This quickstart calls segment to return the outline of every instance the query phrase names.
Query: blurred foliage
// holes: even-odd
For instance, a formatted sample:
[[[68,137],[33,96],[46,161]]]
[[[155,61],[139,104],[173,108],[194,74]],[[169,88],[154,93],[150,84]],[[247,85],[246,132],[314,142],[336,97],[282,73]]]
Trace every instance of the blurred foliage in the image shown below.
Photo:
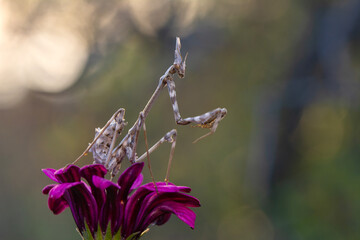
[[[94,137],[94,127],[101,127],[119,107],[126,108],[126,120],[132,124],[156,87],[159,78],[173,61],[175,36],[182,37],[183,52],[189,51],[186,77],[176,81],[179,106],[183,117],[198,115],[217,107],[227,107],[228,115],[221,123],[215,134],[195,144],[190,143],[206,130],[175,125],[168,94],[164,90],[147,119],[148,140],[151,145],[172,128],[178,128],[178,138],[171,178],[176,184],[190,186],[203,205],[197,210],[196,230],[189,229],[177,219],[162,227],[153,227],[143,239],[359,239],[360,192],[359,187],[359,123],[360,3],[354,0],[340,1],[329,0],[305,1],[226,0],[222,1],[206,0],[169,0],[77,1],[8,0],[0,2],[0,110],[0,155],[2,163],[0,178],[1,195],[0,239],[78,239],[70,212],[55,217],[47,208],[46,197],[41,195],[41,188],[50,182],[39,169],[50,167],[59,168],[73,161]],[[151,156],[155,178],[164,178],[170,146],[164,145]],[[90,156],[78,164],[91,163]],[[145,171],[145,180],[150,181],[149,175]]]

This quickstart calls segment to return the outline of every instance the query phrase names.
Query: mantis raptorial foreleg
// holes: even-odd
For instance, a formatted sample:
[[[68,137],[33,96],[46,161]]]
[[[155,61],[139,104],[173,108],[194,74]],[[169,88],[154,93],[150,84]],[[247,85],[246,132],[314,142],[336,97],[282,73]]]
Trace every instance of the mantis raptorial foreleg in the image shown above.
[[[191,123],[195,124],[195,127],[208,128],[212,131],[206,134],[194,141],[195,142],[215,132],[217,128],[219,122],[226,116],[227,112],[226,108],[217,108],[204,114],[193,117],[189,117],[184,119],[181,117],[176,97],[175,85],[174,81],[170,79],[170,80],[167,81],[168,90],[174,114],[175,122],[180,125],[187,125]]]

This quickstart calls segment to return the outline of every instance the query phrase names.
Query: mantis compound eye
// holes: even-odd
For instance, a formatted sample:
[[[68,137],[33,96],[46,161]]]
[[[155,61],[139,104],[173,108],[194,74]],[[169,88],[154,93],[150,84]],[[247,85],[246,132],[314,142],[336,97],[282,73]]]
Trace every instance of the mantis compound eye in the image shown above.
[[[221,119],[225,117],[227,113],[227,109],[226,108],[222,108],[221,111]]]

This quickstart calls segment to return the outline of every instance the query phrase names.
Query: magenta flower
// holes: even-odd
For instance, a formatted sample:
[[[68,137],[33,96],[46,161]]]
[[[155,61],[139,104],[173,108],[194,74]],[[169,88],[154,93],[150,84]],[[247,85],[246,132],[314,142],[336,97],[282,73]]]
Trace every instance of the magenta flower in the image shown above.
[[[51,179],[58,183],[46,186],[42,192],[49,195],[48,202],[49,209],[55,214],[59,214],[69,206],[78,229],[82,236],[88,239],[132,239],[138,239],[145,230],[152,224],[161,225],[167,222],[173,213],[181,220],[193,229],[196,216],[194,212],[188,207],[200,207],[199,200],[185,193],[192,191],[189,187],[177,186],[171,183],[158,182],[156,190],[153,183],[149,183],[141,186],[143,178],[141,173],[144,163],[137,163],[130,167],[121,174],[116,184],[111,181],[104,178],[107,171],[102,165],[96,164],[86,166],[81,169],[73,164],[59,170],[51,169],[44,169],[43,172]],[[84,178],[87,182],[85,182],[80,178]]]

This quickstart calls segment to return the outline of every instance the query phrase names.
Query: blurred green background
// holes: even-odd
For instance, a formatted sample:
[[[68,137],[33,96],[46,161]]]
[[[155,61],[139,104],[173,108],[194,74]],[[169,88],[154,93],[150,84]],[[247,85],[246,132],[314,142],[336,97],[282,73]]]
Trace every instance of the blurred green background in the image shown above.
[[[147,120],[148,140],[151,145],[174,127],[178,130],[177,146],[170,178],[174,183],[193,187],[192,194],[200,199],[202,207],[195,210],[197,214],[196,226],[193,231],[175,217],[162,227],[152,227],[143,239],[262,239],[360,239],[360,165],[359,161],[360,107],[360,1],[320,0],[313,1],[259,0],[124,0],[120,1],[2,0],[0,4],[0,190],[0,239],[58,240],[63,239],[79,239],[70,211],[54,217],[47,207],[47,197],[41,194],[41,189],[51,182],[39,169],[44,168],[60,168],[76,159],[94,137],[94,127],[102,127],[114,112],[121,107],[126,108],[126,119],[131,126],[156,87],[159,78],[172,63],[176,35],[182,38],[182,53],[189,52],[186,77],[175,80],[180,110],[183,117],[198,115],[218,107],[227,107],[228,113],[215,134],[195,144],[190,143],[208,131],[175,124],[167,91],[162,92]],[[164,178],[170,146],[165,144],[151,156],[155,176],[159,181]],[[91,164],[91,155],[80,161],[78,165]],[[138,153],[145,150],[142,137]],[[146,181],[151,181],[145,169]]]

